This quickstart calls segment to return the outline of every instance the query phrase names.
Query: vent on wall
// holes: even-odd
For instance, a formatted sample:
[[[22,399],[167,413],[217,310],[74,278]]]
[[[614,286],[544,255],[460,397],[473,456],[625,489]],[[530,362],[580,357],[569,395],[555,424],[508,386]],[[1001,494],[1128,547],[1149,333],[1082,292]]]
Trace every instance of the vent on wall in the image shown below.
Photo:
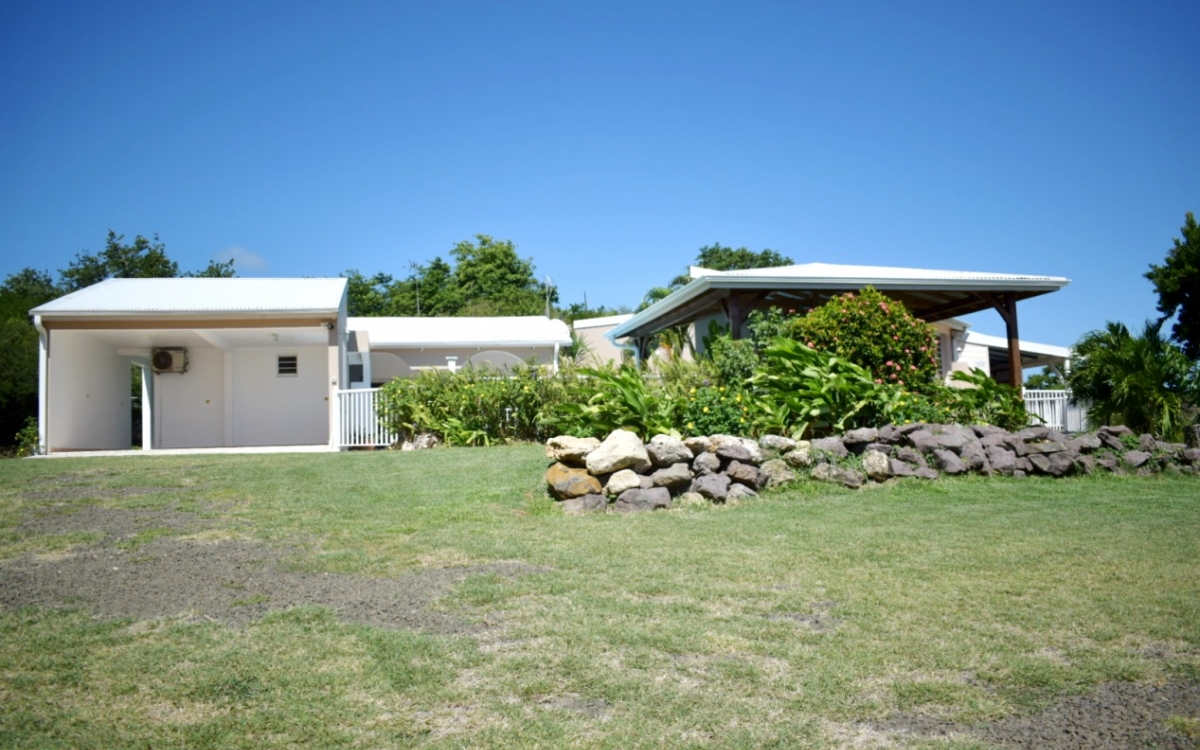
[[[188,368],[187,350],[183,348],[152,348],[151,362],[154,373],[175,373],[182,374],[187,372]]]

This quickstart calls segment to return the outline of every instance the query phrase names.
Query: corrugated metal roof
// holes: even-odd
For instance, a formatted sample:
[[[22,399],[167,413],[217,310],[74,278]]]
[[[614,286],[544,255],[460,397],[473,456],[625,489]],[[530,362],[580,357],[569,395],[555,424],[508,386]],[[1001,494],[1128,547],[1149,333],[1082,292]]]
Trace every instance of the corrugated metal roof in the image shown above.
[[[1065,278],[1034,275],[910,268],[818,263],[809,263],[780,267],[726,271],[717,271],[696,267],[690,269],[693,278],[707,276],[773,278],[799,278],[810,280],[854,279],[858,281],[877,282],[923,280],[968,281],[978,280],[1001,281],[1038,280],[1067,282]]]
[[[35,308],[31,312],[38,315],[77,314],[128,315],[198,313],[202,314],[259,313],[337,313],[348,282],[342,278],[157,278],[153,279],[110,279],[74,292]]]
[[[611,340],[651,330],[658,321],[718,290],[797,290],[802,289],[853,290],[870,285],[886,293],[893,290],[932,291],[963,294],[979,291],[1017,291],[1028,297],[1055,291],[1070,283],[1069,279],[1062,277],[853,265],[811,263],[790,266],[730,271],[715,271],[698,267],[690,267],[691,282],[655,303],[605,334]]]
[[[613,326],[625,322],[633,317],[633,313],[628,313],[602,317],[586,319],[578,319],[573,322],[572,327],[577,330],[607,326]]]
[[[543,316],[515,316],[511,317],[353,317],[348,319],[347,326],[350,331],[367,331],[372,350],[391,348],[472,346],[539,346],[568,345],[572,342],[569,330],[563,321],[550,319]]]

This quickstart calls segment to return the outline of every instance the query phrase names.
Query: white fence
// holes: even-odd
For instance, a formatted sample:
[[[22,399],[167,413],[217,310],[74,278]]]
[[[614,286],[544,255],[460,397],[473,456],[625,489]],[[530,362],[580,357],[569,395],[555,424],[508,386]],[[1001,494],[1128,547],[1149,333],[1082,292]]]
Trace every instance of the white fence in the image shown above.
[[[356,447],[389,446],[396,441],[397,435],[387,429],[378,416],[379,394],[382,389],[337,390],[337,412],[338,416],[337,443],[339,448]]]
[[[1065,432],[1081,432],[1087,429],[1086,404],[1075,405],[1071,403],[1071,390],[1023,390],[1027,411],[1032,415],[1040,418],[1047,427]]]

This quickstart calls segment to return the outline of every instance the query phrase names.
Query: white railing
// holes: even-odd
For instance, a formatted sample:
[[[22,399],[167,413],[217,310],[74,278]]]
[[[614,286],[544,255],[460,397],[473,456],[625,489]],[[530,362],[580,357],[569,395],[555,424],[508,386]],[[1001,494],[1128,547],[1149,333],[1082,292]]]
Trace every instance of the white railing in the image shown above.
[[[397,435],[389,430],[378,417],[379,396],[381,389],[367,389],[337,390],[338,431],[338,448],[385,446],[391,445],[397,440]]]
[[[1071,390],[1023,390],[1027,412],[1037,417],[1048,427],[1065,432],[1081,432],[1087,429],[1086,405],[1071,403]]]

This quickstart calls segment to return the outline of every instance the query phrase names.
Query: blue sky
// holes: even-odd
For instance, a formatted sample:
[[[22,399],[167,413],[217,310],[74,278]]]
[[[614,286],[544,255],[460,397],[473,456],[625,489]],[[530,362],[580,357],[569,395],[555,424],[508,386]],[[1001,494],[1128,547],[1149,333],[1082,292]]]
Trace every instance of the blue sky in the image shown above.
[[[6,2],[0,9],[0,276],[22,268],[61,269],[81,250],[98,251],[109,228],[128,236],[158,234],[185,270],[232,254],[242,276],[324,276],[352,268],[400,275],[478,233],[511,240],[557,285],[562,301],[635,306],[647,288],[669,281],[708,243],[774,249],[801,262],[820,261],[1067,276],[1070,287],[1020,306],[1023,338],[1066,346],[1111,318],[1135,325],[1154,315],[1155,295],[1141,273],[1164,258],[1188,211],[1200,211],[1200,66],[1196,62],[1200,2],[607,2],[603,3],[473,2]],[[970,317],[977,331],[1003,334],[1000,316],[988,312]]]

